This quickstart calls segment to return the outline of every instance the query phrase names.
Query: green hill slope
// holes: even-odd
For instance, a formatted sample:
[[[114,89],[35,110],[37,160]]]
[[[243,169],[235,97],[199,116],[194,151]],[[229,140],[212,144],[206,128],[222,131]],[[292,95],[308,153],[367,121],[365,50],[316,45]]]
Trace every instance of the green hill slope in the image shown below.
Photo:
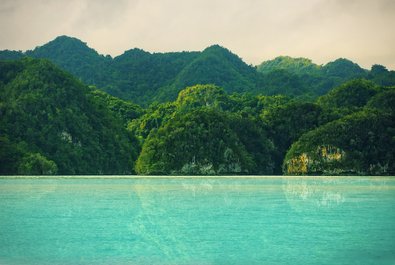
[[[288,151],[284,161],[283,168],[285,174],[342,175],[346,174],[357,175],[395,175],[395,118],[393,109],[395,105],[395,91],[393,87],[378,87],[374,83],[364,80],[354,80],[346,83],[318,99],[317,103],[332,113],[332,121],[323,125],[304,134],[296,141]]]
[[[137,143],[132,136],[128,134],[122,121],[115,111],[110,109],[105,99],[96,95],[94,91],[46,60],[26,59],[0,63],[0,174],[124,174],[133,172],[134,162],[138,152]]]
[[[46,58],[75,76],[88,85],[94,85],[100,89],[118,97],[146,106],[155,101],[162,102],[175,100],[179,91],[188,86],[199,84],[212,84],[223,87],[227,93],[246,93],[268,95],[276,95],[280,94],[303,98],[313,99],[324,94],[333,88],[347,81],[357,78],[366,78],[380,85],[390,86],[395,84],[395,71],[390,71],[379,65],[373,66],[371,71],[365,70],[349,60],[341,58],[322,66],[314,64],[311,60],[304,58],[294,58],[283,56],[264,62],[256,67],[249,66],[237,56],[225,48],[218,45],[211,46],[200,52],[151,53],[140,49],[132,49],[117,57],[105,56],[99,54],[85,43],[75,38],[66,36],[60,36],[46,44],[24,53],[19,51],[0,51],[0,60],[11,60],[26,56],[37,58]]]

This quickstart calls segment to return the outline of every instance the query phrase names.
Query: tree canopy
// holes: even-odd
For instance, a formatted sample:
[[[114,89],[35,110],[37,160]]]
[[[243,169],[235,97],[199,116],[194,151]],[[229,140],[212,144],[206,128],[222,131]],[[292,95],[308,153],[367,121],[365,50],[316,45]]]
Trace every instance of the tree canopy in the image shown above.
[[[23,59],[15,62],[0,62],[0,126],[1,151],[0,156],[1,174],[118,174],[133,173],[134,162],[139,151],[137,141],[127,132],[120,115],[116,115],[109,104],[98,98],[97,92],[84,85],[46,60]]]

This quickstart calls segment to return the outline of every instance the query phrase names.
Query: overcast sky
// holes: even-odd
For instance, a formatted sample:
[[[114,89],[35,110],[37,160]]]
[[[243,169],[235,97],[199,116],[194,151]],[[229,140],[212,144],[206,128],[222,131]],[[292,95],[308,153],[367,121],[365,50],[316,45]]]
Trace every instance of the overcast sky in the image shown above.
[[[44,44],[60,35],[67,35],[77,37],[102,54],[119,55],[126,50],[137,47],[152,52],[157,52],[201,50],[213,44],[220,44],[240,56],[246,63],[255,65],[280,55],[311,58],[315,63],[322,64],[340,57],[348,58],[366,68],[370,68],[372,64],[377,63],[384,65],[390,69],[395,69],[395,0],[0,0],[0,49],[25,50]]]

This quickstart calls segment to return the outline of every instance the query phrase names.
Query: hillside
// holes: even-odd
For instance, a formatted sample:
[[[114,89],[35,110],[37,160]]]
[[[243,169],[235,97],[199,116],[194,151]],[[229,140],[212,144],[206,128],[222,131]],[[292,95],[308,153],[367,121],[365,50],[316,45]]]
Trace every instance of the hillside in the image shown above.
[[[128,121],[140,115],[138,107],[107,96],[96,92],[46,60],[26,58],[16,61],[0,62],[0,174],[4,175],[25,174],[29,175],[62,174],[133,174],[134,162],[138,153],[138,144],[134,137],[127,132],[122,117],[127,117]]]
[[[42,175],[47,174],[125,174],[136,173],[146,175],[159,174],[220,175],[239,174],[356,174],[387,175],[394,174],[395,127],[394,122],[394,87],[384,87],[363,79],[346,82],[313,102],[281,95],[270,96],[242,93],[229,95],[224,88],[213,85],[195,85],[181,90],[174,101],[152,104],[146,109],[85,85],[45,59],[22,58],[17,61],[0,61],[0,174]]]
[[[151,106],[141,117],[130,122],[128,128],[141,142],[142,150],[136,163],[136,171],[140,174],[205,174],[295,174],[334,175],[338,174],[381,175],[394,174],[394,163],[395,133],[393,108],[394,104],[394,87],[380,87],[367,80],[354,80],[337,87],[331,92],[312,103],[279,96],[269,96],[227,95],[222,88],[212,85],[199,85],[186,88],[180,92],[176,101]]]
[[[325,124],[307,132],[294,142],[284,158],[283,169],[285,174],[291,174],[302,175],[306,174],[319,175],[393,175],[395,171],[395,157],[394,153],[395,147],[395,118],[393,108],[395,104],[395,87],[379,87],[373,83],[365,80],[354,80],[344,84],[318,99],[317,103],[331,113],[332,120]]]
[[[291,74],[297,75],[310,74],[308,75],[315,74],[319,74],[321,66],[313,63],[310,59],[304,58],[294,58],[287,56],[279,56],[274,59],[263,62],[257,66],[257,71],[266,74],[276,70],[284,70]]]
[[[395,71],[390,71],[379,65],[374,66],[371,71],[362,69],[356,64],[346,59],[339,59],[322,66],[314,64],[309,59],[301,58],[293,58],[284,56],[264,62],[256,67],[249,66],[236,55],[225,48],[218,45],[211,46],[200,52],[151,53],[137,48],[129,50],[115,58],[101,55],[78,39],[66,36],[60,36],[46,44],[26,52],[12,51],[0,51],[0,60],[11,60],[26,56],[37,58],[46,58],[78,78],[88,85],[94,85],[100,89],[120,98],[131,100],[136,103],[146,106],[155,101],[162,102],[175,100],[179,91],[185,87],[197,84],[213,84],[223,87],[227,93],[246,93],[268,95],[280,94],[312,99],[323,94],[344,82],[352,79],[361,77],[369,79],[381,85],[391,86],[395,84]]]
[[[265,81],[263,85],[271,95],[277,93],[296,96],[304,95],[306,97],[314,98],[325,94],[333,88],[353,79],[363,78],[370,80],[379,85],[388,86],[395,85],[395,71],[390,71],[381,65],[373,65],[370,71],[362,68],[357,64],[345,58],[341,58],[323,65],[319,65],[315,64],[310,60],[306,58],[294,58],[286,56],[280,56],[272,60],[266,61],[257,66],[257,71],[263,73]]]

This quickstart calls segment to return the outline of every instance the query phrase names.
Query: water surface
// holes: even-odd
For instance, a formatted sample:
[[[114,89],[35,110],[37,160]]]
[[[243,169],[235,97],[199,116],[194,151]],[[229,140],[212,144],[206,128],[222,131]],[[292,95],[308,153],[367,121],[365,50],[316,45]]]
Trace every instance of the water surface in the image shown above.
[[[391,264],[395,264],[395,177],[263,177],[245,178],[241,177],[225,178],[92,178],[0,178],[0,264],[184,264]]]

